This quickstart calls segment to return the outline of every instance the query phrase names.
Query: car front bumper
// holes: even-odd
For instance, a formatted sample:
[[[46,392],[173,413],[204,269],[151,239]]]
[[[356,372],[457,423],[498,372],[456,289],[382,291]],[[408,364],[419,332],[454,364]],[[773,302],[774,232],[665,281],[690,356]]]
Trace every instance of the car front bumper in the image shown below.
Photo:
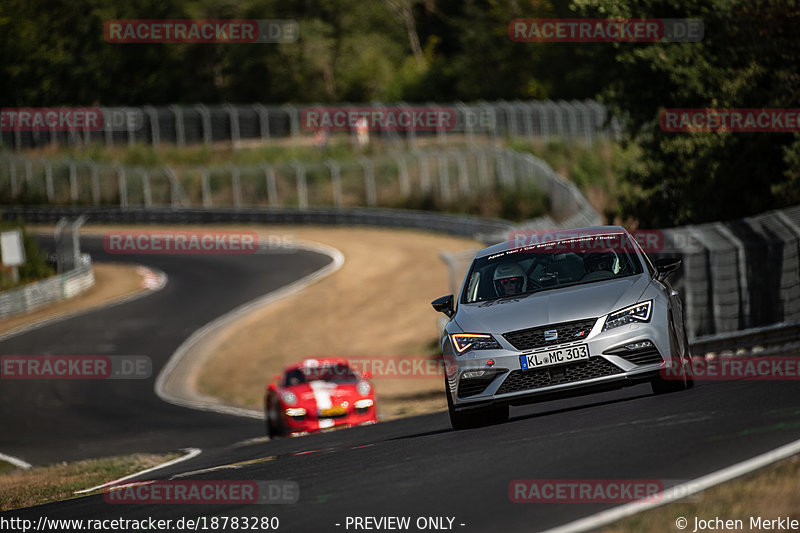
[[[666,317],[660,320],[654,318],[651,322],[630,324],[602,332],[603,319],[598,319],[585,339],[528,350],[515,350],[504,338],[501,342],[502,349],[488,350],[473,350],[460,355],[455,354],[448,342],[445,356],[454,363],[447,375],[448,391],[456,411],[465,411],[490,405],[519,405],[610,390],[651,381],[659,378],[660,373],[671,361],[675,349],[670,338]],[[589,359],[531,369],[522,369],[520,356],[574,347],[583,344],[589,349]]]

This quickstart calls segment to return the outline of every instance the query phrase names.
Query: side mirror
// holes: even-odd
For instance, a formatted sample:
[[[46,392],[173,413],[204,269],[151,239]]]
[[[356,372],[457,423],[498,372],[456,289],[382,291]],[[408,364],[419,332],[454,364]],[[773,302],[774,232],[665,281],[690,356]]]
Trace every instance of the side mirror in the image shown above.
[[[452,294],[438,298],[431,302],[432,307],[437,311],[446,314],[448,317],[452,317],[455,313],[454,306],[454,302],[453,295]]]
[[[361,374],[362,379],[369,380],[372,376],[371,372],[367,371],[366,371]]]
[[[663,281],[668,275],[676,271],[682,264],[682,260],[678,259],[679,260],[669,260],[662,262],[658,262],[656,265],[657,272],[656,277],[659,281]]]

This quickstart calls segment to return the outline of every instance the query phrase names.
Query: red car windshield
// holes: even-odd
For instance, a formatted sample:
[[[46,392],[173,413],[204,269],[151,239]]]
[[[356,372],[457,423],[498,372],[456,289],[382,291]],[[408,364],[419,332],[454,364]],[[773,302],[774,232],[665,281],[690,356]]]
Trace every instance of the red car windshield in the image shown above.
[[[303,367],[293,369],[287,372],[285,382],[286,386],[296,385],[313,381],[324,381],[338,383],[354,382],[358,380],[358,376],[345,364],[322,364],[322,365]]]

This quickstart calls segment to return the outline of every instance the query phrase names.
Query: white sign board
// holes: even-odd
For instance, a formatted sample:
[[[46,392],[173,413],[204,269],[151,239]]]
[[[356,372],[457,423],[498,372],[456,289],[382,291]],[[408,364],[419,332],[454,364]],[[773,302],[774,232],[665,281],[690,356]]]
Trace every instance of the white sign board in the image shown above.
[[[0,232],[0,249],[2,257],[2,266],[22,266],[25,262],[25,256],[21,230],[15,230]]]

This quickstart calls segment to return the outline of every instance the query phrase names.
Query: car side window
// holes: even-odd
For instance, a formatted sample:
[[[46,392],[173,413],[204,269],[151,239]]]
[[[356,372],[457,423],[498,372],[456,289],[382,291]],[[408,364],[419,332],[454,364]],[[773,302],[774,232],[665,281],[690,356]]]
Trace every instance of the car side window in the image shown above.
[[[295,369],[287,373],[286,378],[286,386],[292,386],[304,383],[306,381],[303,373],[299,369]]]

